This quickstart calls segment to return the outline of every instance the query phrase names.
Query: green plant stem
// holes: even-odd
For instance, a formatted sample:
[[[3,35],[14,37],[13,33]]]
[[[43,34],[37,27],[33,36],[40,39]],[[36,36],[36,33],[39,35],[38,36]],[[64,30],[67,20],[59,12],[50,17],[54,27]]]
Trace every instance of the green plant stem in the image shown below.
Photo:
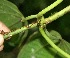
[[[25,20],[29,20],[35,18],[37,18],[37,15],[31,15],[27,17],[26,16]],[[24,22],[24,20],[21,20],[21,22]]]
[[[19,48],[27,36],[28,34],[28,30],[24,31],[26,32],[22,32],[19,34],[18,41],[17,39],[15,43],[19,43],[18,46]],[[26,24],[24,24],[25,26],[29,24],[28,23],[27,21],[23,22]],[[22,19],[24,19],[23,17]],[[21,38],[21,39],[20,40],[20,38]]]
[[[28,30],[26,30],[24,34],[23,33],[20,41],[18,47],[20,47],[27,36],[28,34]],[[26,19],[24,23],[26,24],[24,24],[25,26],[28,25],[28,21]],[[22,19],[24,19],[23,16]]]
[[[37,14],[38,17],[41,16],[55,7],[63,1],[64,0],[58,0],[54,2],[54,3],[47,7]]]
[[[58,0],[56,1],[52,4],[44,9],[42,11],[35,15],[31,15],[25,18],[25,20],[29,20],[35,18],[37,18],[37,16],[40,16],[44,14],[52,9],[62,2],[64,0]],[[21,22],[24,22],[24,20],[21,20]]]
[[[62,10],[61,11],[56,13],[53,15],[49,17],[44,20],[44,23],[48,24],[49,21],[49,23],[57,19],[65,14],[70,11],[70,6],[68,6]],[[33,23],[35,24],[29,24],[30,27],[29,28],[24,26],[25,27],[21,27],[21,28],[9,33],[6,35],[4,35],[4,37],[5,39],[11,36],[12,35],[14,35],[26,30],[37,26],[37,23]]]
[[[53,15],[48,17],[49,18],[45,18],[44,23],[48,24],[49,23],[50,23],[55,20],[62,16],[68,12],[70,12],[70,5],[68,6],[62,10],[58,12]]]
[[[67,58],[70,58],[70,55],[65,52],[59,48],[59,47],[54,44],[46,34],[43,29],[44,28],[39,27],[40,32],[45,39],[54,49]]]
[[[4,35],[4,39],[5,39],[14,35],[26,30],[34,27],[37,26],[37,23],[33,24],[29,24],[29,25],[33,25],[29,28],[27,26],[21,27],[21,28],[9,33],[6,35]]]

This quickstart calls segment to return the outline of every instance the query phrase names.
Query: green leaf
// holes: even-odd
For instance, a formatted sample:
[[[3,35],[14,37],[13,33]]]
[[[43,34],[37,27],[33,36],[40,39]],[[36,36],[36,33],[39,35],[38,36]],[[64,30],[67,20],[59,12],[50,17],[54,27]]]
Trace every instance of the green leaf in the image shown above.
[[[62,39],[59,45],[60,48],[69,54],[70,54],[70,43],[69,43],[65,40]]]
[[[15,28],[15,29],[22,26],[21,25],[22,25],[20,21],[22,19],[23,16],[18,9],[17,6],[14,5],[13,3],[10,2],[5,0],[0,0],[0,21],[1,21],[6,24],[8,27],[12,28],[12,29]],[[17,25],[19,25],[17,26]],[[14,25],[15,25],[15,26]],[[14,26],[14,27],[13,26]]]
[[[8,0],[10,1],[17,5],[18,5],[24,2],[24,0]],[[16,1],[17,1],[17,2],[16,3]]]
[[[63,39],[61,39],[60,43],[58,45],[59,49],[60,48],[67,53],[70,54],[70,43]],[[65,57],[58,53],[57,53],[55,57],[56,58],[65,58]],[[59,55],[60,55],[60,56],[59,57]],[[61,56],[63,57],[60,57]]]
[[[0,0],[0,21],[1,21],[8,26],[11,30],[12,31],[21,27],[22,25],[21,20],[23,16],[24,19],[24,17],[19,10],[16,5],[6,0]],[[12,36],[11,40],[8,42],[10,45],[14,46],[17,38],[18,41],[19,37],[18,39],[19,35],[19,34]],[[20,37],[20,39],[21,39],[21,38]]]
[[[58,43],[60,39],[62,39],[61,35],[56,31],[55,30],[51,30],[49,33],[46,28],[45,31],[45,32],[48,36],[54,43]]]
[[[61,35],[56,31],[55,30],[51,30],[50,33],[52,36],[56,37],[56,39],[62,39]]]
[[[32,36],[29,42],[23,46],[18,55],[18,58],[54,58],[55,53],[51,50],[49,49],[53,49],[49,46],[47,46],[47,43],[44,38],[40,35],[39,36],[39,31],[38,34],[33,35],[35,36]],[[55,50],[55,52],[56,52],[56,51]]]

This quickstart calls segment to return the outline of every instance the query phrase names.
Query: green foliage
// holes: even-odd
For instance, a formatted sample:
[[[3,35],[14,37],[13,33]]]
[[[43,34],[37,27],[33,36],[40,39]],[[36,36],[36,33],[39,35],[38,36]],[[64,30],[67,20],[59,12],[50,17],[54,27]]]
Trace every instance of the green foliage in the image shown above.
[[[26,31],[25,29],[25,33],[24,31],[18,34],[12,36],[10,40],[5,42],[5,44],[4,42],[5,46],[4,51],[0,52],[0,58],[17,58],[15,57],[20,58],[61,58],[59,57],[64,58],[64,56],[63,56],[56,51],[55,49],[50,46],[42,36],[38,30],[39,26],[35,26],[37,27],[34,29],[30,29],[29,31],[31,32],[29,34],[27,29]],[[24,26],[25,27],[29,29],[34,24],[35,24],[36,20],[35,22],[34,18],[32,25],[31,25],[26,26],[28,23],[32,22],[31,20],[30,22],[29,20],[28,22],[24,21],[26,22],[21,21],[23,22],[20,21],[25,19],[24,18],[23,14],[22,14],[23,12],[25,16],[31,15],[32,14],[36,14],[41,10],[47,6],[54,1],[46,0],[33,0],[35,1],[31,0],[32,1],[26,0],[9,0],[9,1],[5,0],[0,0],[0,21],[1,21],[7,25],[13,32],[19,29],[21,29],[20,27],[22,27],[23,29],[23,25],[26,25]],[[69,25],[70,25],[69,19],[67,18],[70,18],[69,15],[70,14],[66,15],[64,18],[64,16],[61,18],[58,19],[63,19],[58,21],[53,22],[53,26],[52,23],[48,25],[50,27],[45,27],[49,30],[51,31],[49,32],[44,28],[46,36],[47,34],[48,36],[52,41],[54,43],[64,51],[69,54],[70,54],[70,43],[63,39],[62,39],[61,35],[66,38],[68,38],[64,36],[68,36],[69,37],[70,30],[68,29],[70,29]],[[18,7],[17,7],[19,4],[19,7],[22,12],[22,13],[19,11]],[[60,32],[54,31],[54,30],[58,30]],[[11,1],[14,3],[8,2],[10,1]],[[12,4],[15,3],[17,5]],[[50,15],[48,14],[52,12],[52,11],[47,14]],[[46,10],[45,14],[47,12]],[[22,25],[22,22],[24,23]],[[55,10],[54,8],[53,11]],[[55,29],[53,30],[51,29]],[[61,7],[60,8],[61,10]],[[46,16],[47,18],[47,15]],[[66,20],[67,19],[69,20]],[[59,34],[60,33],[62,34]]]
[[[16,6],[17,5],[15,5],[12,3],[8,1],[2,0],[0,0],[0,21],[1,21],[7,25],[12,31],[16,29],[21,27],[22,25],[22,23],[20,22],[23,16],[20,12]],[[18,37],[16,37],[20,35],[16,35],[12,37],[9,43],[9,44],[13,46],[15,42]],[[18,25],[18,26],[17,27],[17,25]]]
[[[40,58],[46,58],[46,57],[50,58],[54,58],[55,52],[52,52],[50,49],[52,48],[49,46],[47,46],[48,44],[40,34],[39,36],[39,31],[38,33],[33,35],[32,33],[33,36],[28,39],[31,39],[27,42],[28,43],[24,45],[21,50],[18,56],[18,58],[33,58],[31,57]]]
[[[1,21],[6,24],[9,28],[15,28],[15,29],[21,27],[21,22],[20,22],[21,18],[23,16],[18,9],[13,3],[9,2],[10,1],[0,0],[0,21]],[[16,25],[14,26],[15,23],[16,23]],[[18,23],[18,26],[17,26],[17,23]],[[19,22],[19,23],[18,23]],[[13,26],[12,26],[13,25]],[[11,26],[12,26],[12,27]],[[13,26],[14,26],[14,27]]]
[[[70,49],[69,46],[70,48],[70,43],[69,43],[66,41],[62,39],[59,45],[58,46],[62,49],[69,54],[70,54]]]
[[[8,0],[10,1],[17,5],[17,6],[25,1],[23,0]],[[17,2],[16,3],[16,1],[17,1]]]

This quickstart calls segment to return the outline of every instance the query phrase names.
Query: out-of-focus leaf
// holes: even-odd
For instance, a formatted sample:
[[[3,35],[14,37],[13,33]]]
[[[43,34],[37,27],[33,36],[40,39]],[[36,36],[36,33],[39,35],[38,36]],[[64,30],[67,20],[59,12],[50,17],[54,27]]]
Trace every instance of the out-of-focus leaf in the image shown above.
[[[51,30],[49,33],[46,28],[45,31],[47,35],[54,43],[58,43],[60,40],[61,39],[62,39],[61,35],[56,31],[55,30]]]
[[[16,5],[6,0],[0,0],[0,21],[1,21],[8,26],[11,30],[12,31],[19,28],[22,26],[21,20],[23,16],[24,17],[19,10]],[[10,43],[14,43],[11,45],[14,45],[15,41],[18,40],[19,35],[18,34],[14,36],[13,35],[10,41],[8,42]],[[12,29],[13,29],[14,30],[12,30]]]
[[[10,1],[17,5],[17,6],[25,1],[23,0],[8,0]]]
[[[7,26],[11,28],[16,28],[16,27],[20,27],[22,25],[20,21],[23,16],[20,12],[17,7],[12,3],[10,2],[5,0],[0,0],[0,21],[1,21],[6,24]],[[17,25],[16,24],[17,24]],[[15,25],[15,26],[14,25]],[[11,27],[10,26],[11,26]],[[14,26],[14,27],[13,27]]]
[[[50,33],[50,34],[58,39],[62,39],[61,35],[56,31],[55,30],[51,30]]]
[[[66,53],[70,54],[70,43],[63,39],[62,38],[60,44],[58,44],[58,47],[61,48],[62,50],[65,51]],[[58,53],[56,54],[55,58],[66,58],[60,54]],[[58,56],[57,54],[59,54]],[[60,56],[62,56],[62,57],[60,57]],[[59,56],[59,55],[61,55]]]
[[[55,53],[49,49],[51,49],[51,47],[49,47],[48,48],[47,43],[44,38],[40,35],[38,34],[40,33],[36,34],[33,36],[31,38],[29,42],[23,46],[18,55],[18,58],[54,58]],[[55,50],[55,52],[56,52],[56,51]]]
[[[49,32],[51,33],[50,34],[61,40],[59,44],[58,43],[59,48],[60,48],[66,52],[66,53],[70,54],[70,42],[69,44],[66,40],[62,39],[61,35],[57,32],[53,30]],[[60,56],[57,57],[60,58]],[[62,57],[63,57],[63,56],[62,55]]]
[[[66,41],[62,39],[59,45],[60,48],[69,54],[70,54],[70,43],[69,43]]]

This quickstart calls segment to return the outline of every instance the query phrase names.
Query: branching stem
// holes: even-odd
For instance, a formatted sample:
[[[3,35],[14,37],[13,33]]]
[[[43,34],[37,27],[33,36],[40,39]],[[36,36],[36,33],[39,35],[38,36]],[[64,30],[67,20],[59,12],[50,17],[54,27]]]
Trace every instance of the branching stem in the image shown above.
[[[45,18],[44,23],[48,24],[49,21],[49,23],[57,19],[65,14],[70,11],[70,6],[68,6],[62,10],[61,11],[54,14],[54,15],[47,18]],[[14,35],[26,30],[37,26],[37,23],[33,23],[35,24],[30,24],[26,26],[22,27],[21,28],[9,33],[10,34],[4,35],[4,37],[5,39],[11,36],[12,35]],[[29,26],[31,27],[28,27]]]
[[[64,56],[66,57],[64,58],[70,58],[70,55],[65,52],[62,50],[51,41],[51,40],[46,34],[43,29],[44,28],[39,27],[40,32],[47,42],[57,51]]]

